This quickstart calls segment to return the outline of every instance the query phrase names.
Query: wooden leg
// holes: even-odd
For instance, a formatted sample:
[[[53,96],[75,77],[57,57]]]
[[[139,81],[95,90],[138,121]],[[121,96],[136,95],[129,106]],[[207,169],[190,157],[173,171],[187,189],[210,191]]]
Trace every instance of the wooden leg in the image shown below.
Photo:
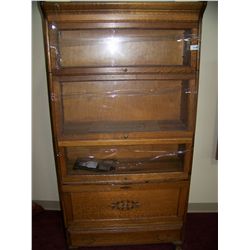
[[[175,250],[183,250],[182,246],[182,242],[180,241],[176,242],[173,242],[175,246]]]

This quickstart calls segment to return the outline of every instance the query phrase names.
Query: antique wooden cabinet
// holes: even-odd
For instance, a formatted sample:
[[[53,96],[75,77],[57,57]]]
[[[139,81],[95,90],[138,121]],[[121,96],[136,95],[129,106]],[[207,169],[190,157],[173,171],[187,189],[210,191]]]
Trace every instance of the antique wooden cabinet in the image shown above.
[[[68,243],[70,247],[124,244],[138,244],[172,242],[177,245],[182,243],[188,198],[192,161],[198,87],[200,34],[201,30],[201,19],[206,4],[202,2],[189,3],[170,2],[40,2],[44,20],[44,33],[51,117],[59,191]]]

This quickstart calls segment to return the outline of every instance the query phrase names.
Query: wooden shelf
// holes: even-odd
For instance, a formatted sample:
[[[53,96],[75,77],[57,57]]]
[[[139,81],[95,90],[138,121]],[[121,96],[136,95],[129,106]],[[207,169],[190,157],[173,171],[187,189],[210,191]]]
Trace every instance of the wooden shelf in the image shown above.
[[[88,133],[104,133],[127,132],[143,132],[164,131],[185,130],[186,128],[185,124],[184,124],[179,121],[152,121],[145,121],[123,122],[112,122],[108,121],[92,122],[78,123],[64,124],[64,128],[63,133],[66,136],[74,135],[78,134],[80,135]]]
[[[183,170],[183,163],[181,159],[180,158],[176,158],[174,159],[170,159],[159,161],[152,161],[143,159],[135,161],[132,159],[124,160],[115,165],[116,169],[114,170],[109,171],[81,170],[77,170],[73,169],[73,167],[74,163],[71,162],[67,163],[67,167],[68,175],[103,175],[122,174],[145,173],[172,172],[182,172]]]
[[[119,139],[111,140],[113,139],[103,140],[102,139],[96,140],[58,140],[58,145],[59,147],[80,146],[94,146],[115,145],[139,145],[143,144],[147,145],[168,144],[185,143],[190,144],[193,142],[193,138],[188,137],[185,137],[181,138],[173,138],[153,139]]]

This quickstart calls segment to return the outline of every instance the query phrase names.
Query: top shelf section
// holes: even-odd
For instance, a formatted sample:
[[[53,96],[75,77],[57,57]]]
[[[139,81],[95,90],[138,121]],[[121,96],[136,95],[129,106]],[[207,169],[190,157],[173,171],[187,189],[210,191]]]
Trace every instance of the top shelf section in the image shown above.
[[[138,29],[134,30],[126,29],[107,29],[85,30],[67,30],[55,31],[56,33],[52,39],[50,47],[51,51],[56,53],[55,57],[55,66],[57,69],[71,67],[117,67],[160,66],[182,66],[191,65],[191,52],[198,50],[199,46],[198,38],[195,34],[191,34],[187,31],[183,30],[152,30]]]
[[[122,3],[116,2],[90,3],[54,3],[42,2],[41,5],[43,14],[45,18],[45,31],[48,47],[49,56],[48,71],[57,74],[66,74],[77,71],[80,74],[104,74],[111,74],[116,73],[121,74],[133,72],[134,73],[162,73],[169,72],[168,68],[172,68],[172,74],[177,68],[177,73],[193,73],[197,70],[197,66],[199,46],[199,32],[200,18],[206,4],[204,2],[192,3]],[[123,68],[120,70],[115,71],[114,68]],[[184,68],[182,71],[178,68]]]
[[[78,29],[73,29],[68,30],[60,29],[56,23],[51,23],[49,32],[50,36],[50,43],[49,47],[51,56],[52,68],[56,71],[69,68],[91,68],[120,67],[171,67],[175,66],[180,67],[187,67],[196,68],[197,51],[199,50],[199,39],[198,35],[194,30],[186,29],[179,29],[175,30],[167,29],[129,29],[125,28],[89,29],[84,28]]]
[[[41,6],[44,16],[49,20],[57,20],[70,21],[74,20],[81,21],[90,21],[94,20],[109,21],[140,20],[145,20],[145,15],[147,15],[149,21],[163,20],[164,21],[176,21],[196,22],[200,19],[201,15],[205,8],[206,2],[142,2],[108,2],[76,2],[72,3],[62,2],[41,2]],[[76,14],[72,18],[72,13]]]
[[[41,2],[42,8],[46,13],[55,12],[68,12],[77,10],[78,12],[91,11],[96,10],[94,11],[103,10],[125,10],[127,11],[134,10],[186,10],[199,11],[207,6],[205,1],[197,2],[159,2],[145,2],[141,3],[137,2],[126,2],[116,1],[108,2],[104,2],[77,2],[71,3],[63,2],[57,3],[59,2]]]

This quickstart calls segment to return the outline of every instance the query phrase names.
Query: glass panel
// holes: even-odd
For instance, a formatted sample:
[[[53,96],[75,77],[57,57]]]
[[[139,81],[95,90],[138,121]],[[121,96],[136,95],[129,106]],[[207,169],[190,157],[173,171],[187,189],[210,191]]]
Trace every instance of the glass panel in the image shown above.
[[[189,63],[189,56],[188,45],[190,45],[190,37],[185,30],[144,29],[96,29],[92,30],[65,30],[59,31],[58,40],[60,63],[62,67],[75,67],[86,66],[90,67],[119,66],[147,66],[152,65],[156,66],[165,65],[185,65]]]
[[[60,109],[62,113],[62,132],[66,135],[89,133],[135,132],[142,131],[186,130],[187,126],[187,97],[190,92],[188,81],[174,80],[157,80],[151,81],[147,80],[127,81],[104,81],[82,82],[62,82],[60,88],[61,94]]]
[[[115,174],[119,173],[150,172],[179,172],[183,171],[184,165],[184,159],[189,150],[186,150],[185,145],[147,145],[125,146],[107,146],[97,147],[99,146],[84,148],[86,147],[65,147],[66,163],[68,174],[101,174],[106,173]]]

